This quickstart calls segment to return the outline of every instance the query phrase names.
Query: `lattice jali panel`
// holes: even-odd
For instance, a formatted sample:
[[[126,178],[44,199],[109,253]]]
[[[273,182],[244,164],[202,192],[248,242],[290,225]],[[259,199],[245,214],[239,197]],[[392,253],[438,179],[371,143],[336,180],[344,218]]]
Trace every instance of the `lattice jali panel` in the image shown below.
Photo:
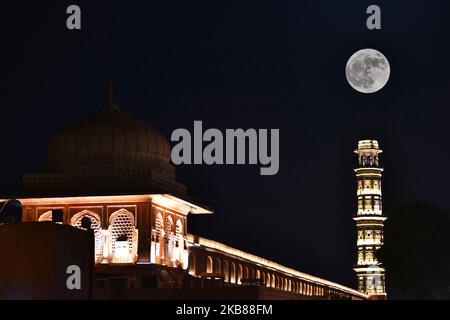
[[[169,240],[173,238],[173,221],[172,217],[168,216],[166,218],[164,228],[165,226],[165,238]]]
[[[175,233],[177,237],[183,236],[183,225],[181,221],[181,220],[178,219],[176,225],[176,233]]]
[[[44,213],[39,216],[38,220],[39,222],[46,221],[52,221],[52,211],[48,211]]]
[[[163,230],[164,226],[163,219],[161,213],[158,213],[155,222],[155,233],[156,237],[155,241],[160,242],[161,242],[162,238]]]
[[[134,218],[132,214],[128,211],[124,209],[120,209],[120,210],[112,214],[110,220],[110,232],[111,250],[111,254],[113,257],[116,253],[116,241],[126,241],[128,245],[128,255],[133,256],[136,251],[134,247],[135,243],[135,237]]]

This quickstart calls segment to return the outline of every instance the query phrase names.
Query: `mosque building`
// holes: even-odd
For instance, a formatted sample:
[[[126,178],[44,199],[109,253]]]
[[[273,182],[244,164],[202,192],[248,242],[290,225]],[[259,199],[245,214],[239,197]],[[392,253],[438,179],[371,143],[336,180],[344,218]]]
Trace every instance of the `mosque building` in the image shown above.
[[[358,150],[362,168],[357,169],[359,209],[355,217],[358,227],[358,263],[356,268],[360,281],[359,291],[334,282],[304,273],[228,246],[187,232],[189,215],[212,214],[212,209],[196,202],[188,196],[186,187],[175,179],[175,168],[170,162],[171,147],[165,137],[156,129],[122,111],[114,102],[111,82],[109,82],[106,102],[101,109],[59,131],[49,142],[47,163],[40,172],[23,174],[23,190],[17,199],[22,204],[22,222],[51,222],[57,212],[63,213],[60,223],[78,228],[83,228],[83,219],[89,218],[95,241],[94,298],[111,298],[111,288],[121,289],[122,297],[145,298],[182,298],[186,296],[205,298],[211,288],[217,298],[237,297],[269,299],[367,299],[372,292],[384,292],[384,282],[367,285],[370,274],[370,249],[379,245],[381,234],[381,171],[378,167],[378,147],[376,142],[361,142]],[[245,292],[249,288],[257,291],[256,295],[246,297]],[[174,287],[179,289],[174,297]],[[377,266],[377,273],[384,271]]]

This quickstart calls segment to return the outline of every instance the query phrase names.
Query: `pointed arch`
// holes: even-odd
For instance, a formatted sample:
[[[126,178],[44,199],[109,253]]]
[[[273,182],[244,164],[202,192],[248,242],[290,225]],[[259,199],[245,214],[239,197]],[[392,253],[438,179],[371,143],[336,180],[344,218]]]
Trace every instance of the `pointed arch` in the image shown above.
[[[178,250],[178,259],[181,259],[181,253],[183,252],[184,248],[184,231],[183,224],[181,220],[182,219],[177,219],[175,226],[175,246]]]
[[[219,257],[216,257],[215,259],[213,271],[215,273],[221,273],[221,259],[220,261]]]
[[[239,264],[238,267],[237,282],[239,284],[241,284],[241,280],[243,276],[243,268],[241,264]]]
[[[155,219],[155,240],[156,242],[161,243],[164,231],[164,224],[162,214],[161,212],[158,212]]]
[[[226,282],[230,282],[229,273],[229,264],[228,260],[224,260],[223,265],[223,270],[225,281]]]
[[[182,238],[184,234],[184,230],[182,221],[180,220],[182,219],[177,219],[175,230],[175,235],[177,238],[180,237]]]
[[[206,272],[208,273],[212,273],[213,271],[213,260],[211,256],[208,256],[207,259],[206,268]]]
[[[151,260],[153,263],[160,264],[163,262],[164,256],[164,228],[163,213],[157,209],[156,213],[153,227],[151,231],[152,239],[152,243]]]
[[[164,228],[165,234],[165,236],[168,237],[172,234],[173,234],[173,220],[171,216],[167,214],[164,224],[165,230]]]
[[[81,227],[81,219],[85,216],[86,216],[95,222],[96,224],[97,225],[101,227],[101,219],[99,215],[91,211],[87,210],[84,210],[77,213],[71,218],[70,223],[73,226],[77,227]],[[93,228],[93,225],[90,226]]]
[[[174,254],[174,249],[173,251],[175,239],[174,238],[174,227],[173,218],[169,215],[167,215],[164,224],[164,232],[165,248],[164,246],[165,253],[164,255],[167,259],[166,263],[170,264],[171,263],[173,262]]]
[[[244,271],[243,278],[246,279],[250,278],[249,274],[249,270],[247,266],[244,266]]]
[[[231,264],[231,276],[230,281],[231,283],[235,283],[237,282],[236,279],[236,265],[233,261]]]
[[[39,222],[48,221],[52,221],[52,211],[50,210],[51,211],[47,211],[41,214],[38,219]]]
[[[94,232],[95,244],[95,251],[96,261],[101,260],[103,249],[103,235],[101,225],[101,219],[99,215],[91,211],[87,210],[82,210],[84,211],[79,212],[72,217],[70,223],[73,227],[81,228],[82,220],[85,217],[89,218],[91,222],[91,228]]]
[[[137,236],[135,228],[135,222],[133,214],[127,210],[122,208],[115,212],[110,216],[109,223],[110,248],[112,263],[131,263],[136,261],[137,257]]]
[[[188,268],[189,274],[194,275],[196,275],[196,257],[195,252],[191,251],[190,250],[188,257]]]

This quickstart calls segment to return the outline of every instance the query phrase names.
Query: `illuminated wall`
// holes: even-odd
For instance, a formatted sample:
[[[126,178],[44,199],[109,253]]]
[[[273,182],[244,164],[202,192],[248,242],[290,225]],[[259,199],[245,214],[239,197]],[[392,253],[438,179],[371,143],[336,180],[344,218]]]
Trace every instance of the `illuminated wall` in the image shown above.
[[[90,219],[95,238],[95,259],[97,264],[120,264],[151,263],[174,267],[188,268],[188,250],[186,240],[186,218],[189,213],[210,213],[209,211],[172,196],[159,194],[150,195],[102,196],[43,198],[31,198],[19,199],[22,203],[24,221],[39,221],[43,222],[52,220],[52,210],[59,209],[63,211],[63,223],[81,228],[81,220],[85,217]]]
[[[169,195],[146,195],[100,196],[44,198],[31,198],[19,199],[22,203],[24,221],[40,221],[48,224],[52,219],[52,210],[59,209],[63,211],[63,223],[81,228],[81,220],[85,217],[90,219],[95,241],[95,259],[99,268],[120,264],[149,264],[186,270],[192,277],[200,279],[204,274],[222,274],[226,286],[248,285],[243,279],[250,280],[259,279],[266,287],[320,299],[368,299],[366,295],[355,290],[321,278],[309,275],[211,240],[187,234],[187,214],[212,213],[208,210]]]
[[[189,258],[189,273],[193,276],[201,277],[211,274],[215,276],[221,274],[224,280],[225,286],[233,286],[244,285],[245,280],[260,280],[263,286],[277,290],[285,291],[313,298],[324,299],[368,299],[366,295],[355,290],[327,280],[298,271],[284,266],[269,260],[250,254],[215,241],[190,234],[188,234]]]
[[[380,167],[379,158],[380,151],[377,140],[361,140],[358,144],[358,148],[354,151],[358,156],[358,168],[355,169],[357,181],[357,199],[358,203],[356,213],[353,218],[356,222],[357,230],[357,260],[354,270],[356,271],[358,279],[358,291],[368,295],[385,295],[385,270],[382,266],[381,262],[377,260],[376,254],[383,244],[383,224],[386,218],[382,213],[382,200],[381,181],[383,169]]]

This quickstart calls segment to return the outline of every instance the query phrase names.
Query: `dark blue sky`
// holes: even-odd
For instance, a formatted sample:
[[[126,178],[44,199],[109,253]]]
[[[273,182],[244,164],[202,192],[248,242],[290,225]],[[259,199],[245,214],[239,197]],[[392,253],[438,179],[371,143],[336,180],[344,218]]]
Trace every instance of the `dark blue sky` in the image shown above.
[[[175,128],[192,128],[194,120],[202,120],[205,128],[280,128],[280,170],[277,176],[259,176],[259,166],[182,166],[177,168],[179,180],[187,184],[192,195],[215,209],[215,215],[191,217],[188,231],[223,242],[303,271],[354,286],[353,265],[356,239],[354,223],[351,218],[356,206],[353,151],[359,138],[370,137],[378,139],[384,152],[384,206],[386,215],[394,205],[421,198],[450,209],[450,171],[446,167],[450,155],[448,125],[450,113],[450,4],[446,1],[299,1],[290,2],[196,1],[166,2],[156,5],[149,1],[42,1],[34,4],[2,4],[1,89],[2,123],[0,130],[3,146],[0,191],[9,193],[19,187],[22,172],[37,171],[44,163],[47,140],[56,130],[100,107],[104,100],[104,82],[111,76],[115,82],[115,99],[122,109],[160,129],[168,138]],[[356,92],[346,82],[344,70],[346,61],[355,51],[368,47],[381,51],[389,60],[392,73],[387,87],[374,94],[366,95]],[[377,3],[382,9],[382,30],[370,31],[365,28],[366,6]],[[66,6],[77,3],[82,9],[82,31],[66,30]]]

